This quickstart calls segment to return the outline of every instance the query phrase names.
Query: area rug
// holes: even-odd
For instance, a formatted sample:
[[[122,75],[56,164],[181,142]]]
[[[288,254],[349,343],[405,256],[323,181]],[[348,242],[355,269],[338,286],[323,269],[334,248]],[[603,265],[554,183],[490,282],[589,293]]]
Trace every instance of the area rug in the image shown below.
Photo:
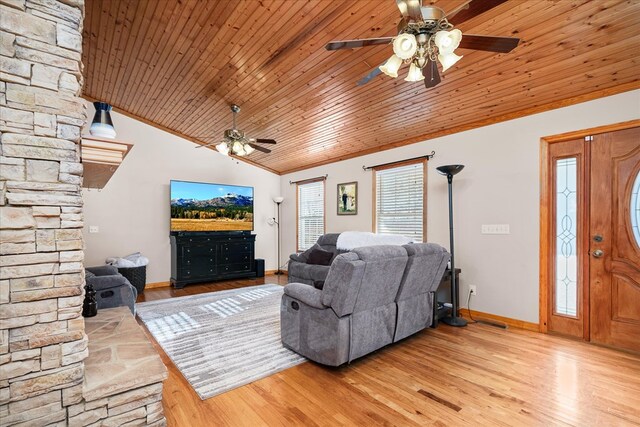
[[[284,287],[267,283],[262,285],[136,304],[137,314],[169,357],[203,400],[255,381],[301,363],[306,359],[282,346],[280,336],[280,318],[279,309]]]

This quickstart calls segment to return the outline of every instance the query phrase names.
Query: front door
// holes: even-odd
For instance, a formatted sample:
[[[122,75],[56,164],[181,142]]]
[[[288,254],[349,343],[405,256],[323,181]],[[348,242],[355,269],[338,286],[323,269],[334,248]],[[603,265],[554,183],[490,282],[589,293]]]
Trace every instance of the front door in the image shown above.
[[[590,287],[591,341],[612,346],[640,352],[640,199],[638,194],[640,187],[640,127],[610,133],[595,135],[590,143],[591,155],[590,230]]]
[[[575,337],[614,347],[640,352],[640,126],[617,129],[584,136],[573,135],[544,139],[546,146],[543,168],[543,190],[541,218],[541,329]]]

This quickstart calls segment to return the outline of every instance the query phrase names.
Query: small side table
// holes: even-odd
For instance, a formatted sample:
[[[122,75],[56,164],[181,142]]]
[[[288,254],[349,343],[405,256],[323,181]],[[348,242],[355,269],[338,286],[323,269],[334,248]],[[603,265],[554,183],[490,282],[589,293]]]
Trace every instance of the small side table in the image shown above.
[[[451,312],[451,308],[443,306],[442,304],[447,303],[451,303],[451,269],[446,269],[440,284],[437,290],[434,294],[433,317],[432,328],[438,327],[439,320],[446,316]],[[458,292],[460,288],[459,275],[461,273],[461,269],[457,268],[455,270],[457,286]],[[456,295],[456,302],[458,307],[460,307],[459,302],[459,291]]]

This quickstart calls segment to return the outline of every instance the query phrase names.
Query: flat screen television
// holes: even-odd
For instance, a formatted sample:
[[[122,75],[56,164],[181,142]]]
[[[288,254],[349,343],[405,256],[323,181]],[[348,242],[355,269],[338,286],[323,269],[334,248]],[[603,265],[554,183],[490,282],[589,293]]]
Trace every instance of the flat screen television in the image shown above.
[[[180,181],[172,180],[170,184],[171,232],[201,232],[224,231],[252,231],[254,223],[253,216],[254,208],[253,197],[254,187],[239,186],[220,184]]]

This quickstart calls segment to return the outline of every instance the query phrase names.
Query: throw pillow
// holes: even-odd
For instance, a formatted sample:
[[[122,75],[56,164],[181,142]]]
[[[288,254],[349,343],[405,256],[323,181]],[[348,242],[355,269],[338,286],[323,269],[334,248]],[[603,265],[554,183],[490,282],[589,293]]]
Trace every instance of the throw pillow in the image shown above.
[[[307,260],[307,264],[322,265],[326,266],[330,265],[333,257],[333,252],[325,251],[321,249],[313,249],[310,253]]]

